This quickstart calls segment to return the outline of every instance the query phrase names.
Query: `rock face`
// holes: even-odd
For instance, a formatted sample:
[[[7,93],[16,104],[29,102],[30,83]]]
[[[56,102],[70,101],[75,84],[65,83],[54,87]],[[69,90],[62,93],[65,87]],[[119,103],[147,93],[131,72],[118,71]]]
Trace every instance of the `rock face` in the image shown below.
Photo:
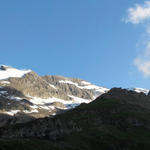
[[[68,111],[62,114],[56,116],[52,118],[48,118],[38,119],[34,121],[23,124],[12,126],[0,128],[0,137],[3,143],[8,138],[10,146],[13,139],[18,139],[17,144],[26,141],[28,146],[32,146],[33,142],[29,143],[26,139],[30,139],[30,141],[37,139],[48,140],[47,144],[50,143],[48,146],[43,149],[50,149],[66,150],[64,149],[74,150],[76,149],[81,150],[85,149],[92,150],[92,149],[97,150],[101,149],[104,150],[110,149],[115,150],[139,150],[143,149],[148,150],[150,149],[149,139],[150,141],[150,100],[149,96],[145,94],[118,88],[112,88],[109,92],[102,95],[92,102],[88,104],[82,104],[74,109]]]
[[[0,115],[8,115],[9,122],[16,122],[12,120],[14,117],[17,123],[19,119],[25,116],[26,120],[30,120],[34,118],[39,118],[49,116],[54,116],[54,115],[75,107],[83,103],[88,103],[95,99],[98,96],[108,91],[109,89],[102,87],[97,86],[90,83],[86,81],[80,79],[61,77],[63,76],[40,76],[32,70],[19,70],[8,66],[2,65],[0,68]],[[4,124],[0,123],[0,126]]]

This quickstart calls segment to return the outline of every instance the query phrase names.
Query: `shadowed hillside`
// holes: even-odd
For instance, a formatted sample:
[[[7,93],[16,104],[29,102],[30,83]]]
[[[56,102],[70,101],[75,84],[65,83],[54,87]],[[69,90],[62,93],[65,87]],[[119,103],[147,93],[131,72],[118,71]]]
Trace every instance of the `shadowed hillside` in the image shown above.
[[[114,88],[107,93],[102,95],[94,101],[89,104],[82,104],[76,108],[67,112],[63,114],[58,115],[53,118],[48,118],[40,119],[24,124],[1,128],[0,131],[1,139],[1,144],[4,145],[8,144],[7,148],[12,145],[18,146],[23,149],[21,145],[25,148],[31,148],[35,143],[37,150],[43,144],[45,148],[44,149],[63,149],[77,149],[98,150],[100,149],[105,150],[109,149],[114,150],[141,150],[145,149],[148,150],[150,147],[149,141],[150,139],[150,97],[142,93],[137,93],[133,91],[130,91]],[[8,142],[8,138],[9,140],[9,145]]]

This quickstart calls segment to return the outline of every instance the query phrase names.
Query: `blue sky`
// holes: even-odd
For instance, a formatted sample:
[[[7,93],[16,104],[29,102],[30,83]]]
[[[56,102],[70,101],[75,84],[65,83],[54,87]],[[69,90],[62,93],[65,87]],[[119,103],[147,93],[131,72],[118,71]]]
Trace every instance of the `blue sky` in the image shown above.
[[[96,84],[104,86],[109,88],[114,87],[135,87],[150,88],[149,66],[149,56],[147,59],[148,63],[147,64],[146,73],[142,70],[143,60],[140,56],[144,55],[144,41],[149,40],[148,32],[145,31],[149,23],[144,23],[134,22],[129,8],[133,8],[133,11],[136,11],[136,2],[143,8],[143,0],[73,0],[21,0],[6,0],[4,1],[0,1],[0,63],[19,68],[33,69],[36,72],[41,75],[60,75],[70,77],[75,77],[84,79]]]

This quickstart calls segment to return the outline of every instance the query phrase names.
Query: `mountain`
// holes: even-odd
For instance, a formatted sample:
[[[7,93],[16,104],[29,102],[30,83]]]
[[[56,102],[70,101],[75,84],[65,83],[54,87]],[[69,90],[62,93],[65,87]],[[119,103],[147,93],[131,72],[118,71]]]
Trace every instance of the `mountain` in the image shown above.
[[[40,150],[50,150],[48,149],[57,150],[111,150],[150,150],[150,95],[148,94],[140,93],[130,90],[118,88],[114,88],[102,95],[95,100],[88,104],[82,104],[79,106],[64,113],[56,115],[52,118],[48,117],[40,119],[35,120],[27,123],[10,126],[2,127],[0,129],[0,140],[1,148],[6,150],[11,148],[15,149],[23,150],[27,149],[31,150],[35,149]]]
[[[32,70],[21,70],[5,65],[1,65],[0,70],[0,126],[2,126],[10,124],[26,122],[32,120],[39,118],[51,116],[64,112],[77,106],[83,103],[88,103],[92,101],[97,97],[104,93],[106,93],[109,89],[102,87],[94,85],[86,81],[79,79],[74,78],[70,78],[59,76],[50,75],[44,76],[40,76]]]

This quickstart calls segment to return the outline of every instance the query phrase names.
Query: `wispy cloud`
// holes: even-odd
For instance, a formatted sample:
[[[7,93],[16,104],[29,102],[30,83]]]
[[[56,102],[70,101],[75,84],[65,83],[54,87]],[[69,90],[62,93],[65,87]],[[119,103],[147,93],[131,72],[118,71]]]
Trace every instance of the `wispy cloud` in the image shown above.
[[[145,77],[150,77],[150,1],[146,1],[142,4],[135,4],[134,7],[128,9],[127,12],[127,17],[124,19],[123,19],[126,23],[139,24],[143,24],[143,28],[144,28],[145,35],[143,39],[144,46],[141,47],[143,47],[142,52],[139,56],[138,54],[137,56],[133,61],[134,64],[140,72],[142,72]]]
[[[143,73],[145,77],[149,77],[150,75],[150,43],[147,42],[145,46],[144,50],[141,55],[138,55],[134,60],[134,64],[138,69],[139,71]]]
[[[136,58],[134,61],[134,63],[137,67],[139,71],[143,73],[145,77],[149,77],[150,75],[150,60],[140,59],[142,58]]]

